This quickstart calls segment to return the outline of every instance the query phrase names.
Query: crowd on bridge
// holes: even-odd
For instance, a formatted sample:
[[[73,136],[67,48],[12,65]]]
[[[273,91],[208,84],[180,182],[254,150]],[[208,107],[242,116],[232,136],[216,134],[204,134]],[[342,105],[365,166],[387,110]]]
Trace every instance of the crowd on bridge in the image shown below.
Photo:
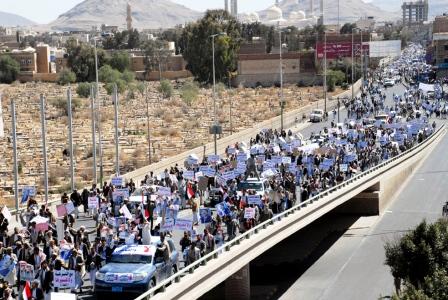
[[[25,197],[27,209],[20,217],[20,224],[11,229],[13,218],[6,207],[0,213],[0,275],[3,279],[0,292],[4,299],[15,299],[14,286],[18,287],[19,294],[30,293],[35,300],[48,299],[50,292],[63,288],[55,284],[54,278],[69,270],[74,282],[68,290],[80,293],[87,277],[94,286],[96,272],[105,264],[115,248],[122,244],[150,244],[153,236],[172,236],[180,229],[183,235],[179,242],[185,267],[211,252],[227,241],[297,204],[303,202],[367,169],[396,156],[428,138],[435,131],[435,124],[428,121],[432,115],[447,116],[442,101],[431,102],[422,98],[419,90],[409,87],[403,95],[395,95],[388,100],[380,80],[390,72],[390,67],[373,72],[364,83],[360,96],[342,100],[348,115],[341,123],[336,122],[336,112],[330,125],[306,138],[289,130],[280,131],[271,129],[261,131],[247,143],[242,142],[227,146],[224,156],[210,155],[201,159],[193,155],[187,157],[183,166],[176,165],[159,174],[150,173],[137,185],[132,181],[126,182],[123,177],[117,177],[99,187],[93,184],[91,188],[62,195],[61,202],[54,211],[44,205],[39,205],[33,197]],[[96,226],[92,228],[77,225],[81,208],[84,215],[94,218]],[[396,67],[397,75],[404,75],[403,70]],[[158,245],[161,251],[168,251],[164,245]]]

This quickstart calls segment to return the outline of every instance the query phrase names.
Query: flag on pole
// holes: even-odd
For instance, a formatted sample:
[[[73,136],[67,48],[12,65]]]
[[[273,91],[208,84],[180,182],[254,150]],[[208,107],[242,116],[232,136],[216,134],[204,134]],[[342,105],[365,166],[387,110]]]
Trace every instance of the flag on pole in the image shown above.
[[[12,216],[9,210],[6,205],[2,208],[1,214],[2,213],[5,219],[9,222],[12,217]]]
[[[30,191],[27,189],[23,189],[22,194],[21,203],[25,203],[28,200],[29,194]]]
[[[189,199],[193,198],[194,196],[194,192],[192,187],[190,183],[187,187],[187,195]]]
[[[23,300],[31,300],[32,296],[32,294],[30,286],[29,281],[26,281],[25,286],[22,293]]]

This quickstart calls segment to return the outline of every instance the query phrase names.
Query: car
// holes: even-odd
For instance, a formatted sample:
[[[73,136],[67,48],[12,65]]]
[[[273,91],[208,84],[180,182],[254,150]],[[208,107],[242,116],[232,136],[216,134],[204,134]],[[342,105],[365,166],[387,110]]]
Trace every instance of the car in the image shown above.
[[[315,109],[311,112],[310,117],[310,122],[320,122],[322,121],[324,117],[324,113],[323,110],[319,109]]]
[[[265,193],[269,192],[269,184],[267,180],[265,179],[259,178],[261,179],[255,178],[248,178],[245,180],[240,182],[237,187],[237,193],[240,197],[242,195],[242,191],[244,190],[246,191],[250,190],[254,191],[256,195],[260,195],[260,197],[263,197]]]
[[[393,87],[395,85],[395,81],[392,79],[385,79],[384,82],[383,86],[386,87]]]
[[[111,257],[103,267],[96,273],[95,288],[95,292],[97,299],[105,299],[107,294],[138,296],[156,286],[156,284],[168,278],[178,271],[178,266],[179,254],[175,247],[174,242],[170,239],[166,239],[171,252],[168,263],[164,261],[163,253],[157,250],[157,244],[161,241],[156,237],[152,237],[151,245],[122,245],[117,247],[113,252]]]

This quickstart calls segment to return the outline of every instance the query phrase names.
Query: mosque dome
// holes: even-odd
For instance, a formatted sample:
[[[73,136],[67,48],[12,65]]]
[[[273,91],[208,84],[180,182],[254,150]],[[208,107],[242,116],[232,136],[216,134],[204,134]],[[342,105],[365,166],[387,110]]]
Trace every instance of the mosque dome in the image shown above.
[[[260,20],[260,18],[258,14],[259,13],[253,12],[249,14],[249,18],[250,18],[252,22],[259,22]]]
[[[266,18],[269,20],[278,20],[283,18],[283,13],[281,9],[278,6],[274,5],[270,7],[266,10]]]
[[[289,16],[289,20],[293,21],[302,20],[306,18],[305,12],[301,11],[294,11],[292,12],[291,12]]]

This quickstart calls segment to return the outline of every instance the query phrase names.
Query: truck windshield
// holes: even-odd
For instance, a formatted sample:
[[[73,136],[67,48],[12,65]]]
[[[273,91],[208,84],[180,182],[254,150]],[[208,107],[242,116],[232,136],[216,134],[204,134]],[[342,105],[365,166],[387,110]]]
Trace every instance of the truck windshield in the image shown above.
[[[152,261],[152,256],[140,255],[112,255],[111,262],[116,263],[141,263],[150,264]]]
[[[238,186],[238,190],[254,190],[258,191],[262,190],[262,183],[260,182],[241,182]]]

